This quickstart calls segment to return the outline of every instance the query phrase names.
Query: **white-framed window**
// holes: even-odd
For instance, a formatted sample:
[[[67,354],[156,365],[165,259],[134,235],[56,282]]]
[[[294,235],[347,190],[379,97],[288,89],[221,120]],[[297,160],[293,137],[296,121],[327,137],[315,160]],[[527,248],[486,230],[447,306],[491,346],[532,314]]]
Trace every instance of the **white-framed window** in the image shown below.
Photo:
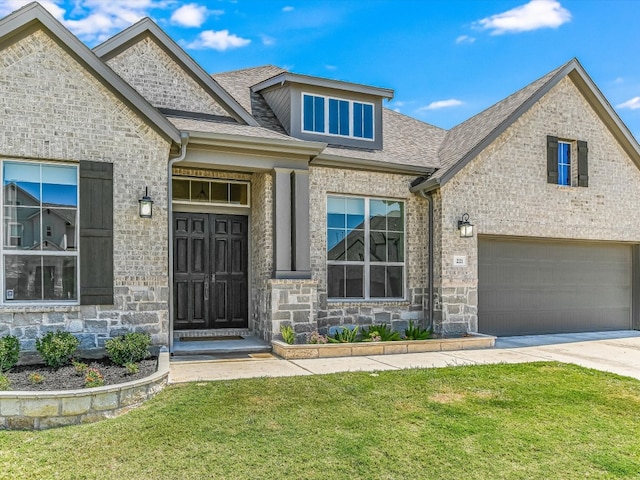
[[[571,143],[563,141],[558,141],[558,185],[571,186],[572,182],[571,155]]]
[[[370,103],[304,93],[302,93],[302,131],[367,140],[374,140],[374,105]]]
[[[327,195],[327,286],[329,299],[357,299],[368,300],[395,299],[400,300],[405,298],[405,203],[399,200],[337,195]]]
[[[188,204],[203,204],[223,206],[227,206],[246,207],[250,206],[250,186],[248,182],[240,181],[211,179],[196,177],[174,177],[172,181],[172,192],[173,202]]]
[[[1,250],[2,266],[3,304],[40,302],[55,303],[77,303],[79,278],[78,257],[79,230],[78,225],[78,166],[69,164],[2,160],[3,193],[2,198],[3,230]]]

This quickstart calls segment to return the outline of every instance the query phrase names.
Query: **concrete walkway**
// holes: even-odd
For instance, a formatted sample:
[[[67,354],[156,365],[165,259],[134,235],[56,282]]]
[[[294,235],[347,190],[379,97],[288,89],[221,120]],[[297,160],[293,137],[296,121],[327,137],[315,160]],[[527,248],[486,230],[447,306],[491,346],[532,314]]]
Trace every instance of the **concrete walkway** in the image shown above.
[[[256,354],[253,358],[209,361],[175,362],[170,365],[169,383],[234,379],[258,377],[280,377],[356,371],[374,371],[413,368],[435,368],[460,365],[533,362],[538,361],[555,361],[577,364],[585,367],[619,374],[640,379],[640,331],[618,331],[612,332],[512,337],[499,338],[494,349],[370,356],[292,360],[284,360],[269,354]]]

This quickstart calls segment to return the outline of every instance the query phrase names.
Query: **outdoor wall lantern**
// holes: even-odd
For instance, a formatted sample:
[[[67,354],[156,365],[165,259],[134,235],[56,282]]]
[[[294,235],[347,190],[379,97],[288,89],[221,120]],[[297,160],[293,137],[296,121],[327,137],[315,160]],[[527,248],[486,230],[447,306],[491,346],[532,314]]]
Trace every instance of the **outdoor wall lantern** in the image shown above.
[[[462,215],[462,219],[458,221],[458,228],[460,231],[460,238],[469,238],[473,236],[473,225],[469,221],[469,215],[470,214],[466,213]]]
[[[148,187],[145,187],[145,194],[139,201],[139,216],[142,218],[152,218],[153,201],[148,195]]]

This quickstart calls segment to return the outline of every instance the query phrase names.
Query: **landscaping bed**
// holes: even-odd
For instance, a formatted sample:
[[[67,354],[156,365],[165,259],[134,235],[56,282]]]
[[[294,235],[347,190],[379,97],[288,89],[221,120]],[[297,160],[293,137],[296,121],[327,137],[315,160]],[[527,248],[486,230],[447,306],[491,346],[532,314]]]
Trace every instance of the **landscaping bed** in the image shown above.
[[[10,382],[10,391],[40,391],[80,389],[85,387],[85,375],[77,372],[74,366],[69,365],[54,369],[50,368],[45,365],[21,365],[13,367],[6,375]],[[102,374],[105,385],[110,385],[128,382],[146,377],[154,373],[157,368],[157,359],[153,358],[144,360],[138,363],[139,371],[130,375],[124,367],[116,365],[108,359],[79,359],[90,368],[96,369]],[[36,375],[43,380],[37,383],[31,380]]]
[[[298,344],[290,345],[282,341],[272,340],[273,353],[285,359],[298,359],[378,355],[447,351],[473,349],[494,348],[496,337],[479,334],[465,334],[467,335],[450,338],[431,338],[424,340],[407,340],[364,342],[312,344]]]

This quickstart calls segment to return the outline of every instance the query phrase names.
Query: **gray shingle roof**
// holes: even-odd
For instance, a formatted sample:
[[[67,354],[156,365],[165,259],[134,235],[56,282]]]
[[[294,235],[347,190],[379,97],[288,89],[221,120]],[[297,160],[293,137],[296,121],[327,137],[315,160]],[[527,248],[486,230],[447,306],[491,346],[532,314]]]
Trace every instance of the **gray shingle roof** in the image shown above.
[[[182,131],[225,134],[239,135],[260,138],[282,139],[292,141],[298,140],[287,135],[262,127],[257,127],[231,122],[204,120],[200,119],[168,116],[168,120],[177,128]]]
[[[439,156],[441,169],[434,173],[433,178],[441,178],[460,162],[477,146],[499,128],[528,100],[539,90],[545,86],[566,65],[563,65],[490,107],[449,130],[440,148]]]
[[[431,168],[439,168],[438,150],[447,132],[442,129],[401,114],[391,110],[383,108],[383,150],[371,150],[351,148],[329,145],[319,157],[327,155],[349,158],[358,158],[402,165],[408,165]]]
[[[331,145],[325,149],[320,157],[339,157],[347,161],[352,158],[392,164],[431,168],[439,167],[437,153],[447,131],[387,109],[383,109],[383,150],[372,150]],[[251,92],[251,87],[265,80],[287,71],[272,65],[260,66],[216,74],[212,77],[234,97],[246,109],[251,112],[262,127],[284,134],[285,131],[260,93]]]

